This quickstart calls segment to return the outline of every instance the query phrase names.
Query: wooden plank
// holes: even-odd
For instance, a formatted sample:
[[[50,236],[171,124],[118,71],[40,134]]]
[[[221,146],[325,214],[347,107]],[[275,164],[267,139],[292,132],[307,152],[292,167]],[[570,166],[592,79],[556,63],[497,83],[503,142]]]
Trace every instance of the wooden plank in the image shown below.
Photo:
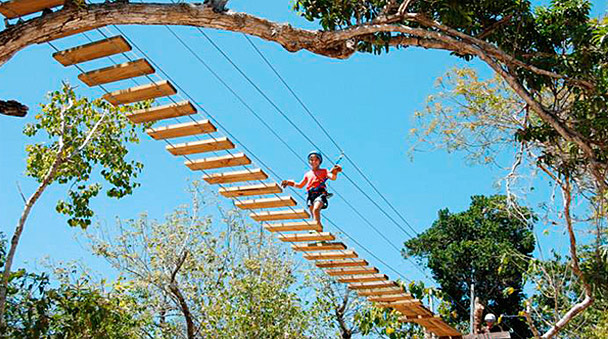
[[[378,273],[378,269],[374,267],[363,266],[361,267],[351,267],[345,268],[329,269],[325,271],[328,275],[333,276],[345,276],[360,275],[364,275]]]
[[[53,57],[64,66],[68,66],[96,59],[130,51],[132,48],[128,42],[121,36],[116,36],[105,39],[96,41],[90,43],[54,53]]]
[[[148,61],[144,59],[139,59],[137,60],[123,63],[84,73],[78,75],[79,79],[90,87],[109,83],[145,75],[154,73],[155,71]]]
[[[297,244],[291,245],[291,248],[296,251],[316,251],[339,250],[345,250],[346,246],[340,242],[323,242],[319,243]]]
[[[371,274],[367,275],[360,275],[346,276],[338,278],[338,282],[343,283],[367,282],[374,281],[379,281],[388,280],[387,276],[383,274]]]
[[[176,94],[178,90],[169,82],[165,80],[161,81],[155,82],[149,84],[137,86],[130,88],[111,92],[104,95],[103,98],[115,106],[126,104],[168,96]]]
[[[331,241],[335,240],[335,236],[328,232],[314,232],[310,233],[290,234],[283,234],[278,236],[278,239],[285,242],[296,242],[319,241]]]
[[[362,259],[352,260],[343,259],[341,260],[325,260],[316,262],[315,265],[320,268],[327,268],[344,267],[363,266],[367,266],[368,262],[367,261]]]
[[[243,153],[238,153],[234,154],[228,154],[228,155],[212,157],[194,160],[188,160],[184,163],[192,170],[204,170],[245,165],[251,164],[251,160]],[[220,189],[220,193],[223,191]]]
[[[415,316],[402,316],[398,317],[398,321],[403,322],[417,322],[423,319],[429,319],[434,317],[435,316],[421,315],[417,315]]]
[[[397,286],[393,286],[391,287],[382,288],[374,289],[365,289],[357,290],[357,294],[360,296],[376,296],[390,294],[394,293],[403,292],[403,288]]]
[[[266,198],[245,200],[236,202],[235,204],[238,208],[245,209],[259,209],[268,208],[283,207],[294,206],[298,203],[290,196],[282,196],[280,197]]]
[[[350,259],[358,257],[357,252],[350,250],[344,250],[340,251],[326,251],[322,252],[304,253],[303,258],[309,260],[323,260],[330,259],[328,260],[339,259]]]
[[[218,137],[220,138],[215,138],[197,141],[182,143],[174,145],[167,145],[166,148],[170,153],[177,156],[182,155],[186,155],[207,152],[226,150],[235,148],[235,146],[228,138],[224,137]]]
[[[324,260],[328,259],[331,260],[336,259],[357,258],[358,256],[356,252],[352,250],[342,250],[340,251],[330,251],[311,253],[307,253],[303,255],[303,258],[310,260]]]
[[[215,132],[217,130],[215,126],[208,120],[201,120],[199,121],[175,124],[171,125],[147,129],[146,132],[149,136],[157,140],[167,139],[179,137],[190,136],[199,134],[203,134]]]
[[[314,221],[310,221],[306,220],[308,221],[290,222],[283,223],[265,224],[263,225],[266,230],[272,232],[277,232],[300,231],[322,231],[322,226]]]
[[[224,188],[220,188],[219,193],[225,197],[230,198],[242,196],[250,196],[271,194],[278,193],[282,193],[282,188],[278,184],[274,183],[263,183],[254,185],[233,187]]]
[[[260,211],[254,212],[249,215],[252,219],[259,222],[264,221],[282,220],[293,219],[306,219],[310,217],[308,211],[304,209],[289,209],[285,210],[265,211]]]
[[[400,311],[403,309],[411,307],[416,307],[416,305],[421,304],[420,300],[416,299],[409,299],[407,300],[402,300],[391,302],[377,302],[376,306],[378,307],[385,308],[392,308],[396,309]]]
[[[129,120],[134,123],[140,123],[149,122],[172,118],[194,114],[197,112],[196,108],[188,101],[180,101],[182,102],[168,104],[144,109],[136,110],[126,115]]]
[[[433,332],[441,338],[462,338],[462,334],[457,330],[453,327],[447,323],[439,316],[435,315],[432,319],[429,319],[433,325],[435,325],[438,329]],[[490,333],[489,339],[507,339],[511,338],[510,333],[508,332],[496,332],[494,333]]]
[[[502,331],[504,332],[495,332],[480,334],[475,334],[465,335],[461,338],[466,339],[508,339],[512,338],[510,332]],[[443,332],[442,335],[447,336],[453,336],[456,334],[453,334],[456,330],[452,328],[452,331],[448,331],[448,329],[444,329],[442,328]]]
[[[42,10],[46,9],[50,9],[64,4],[64,0],[14,0],[10,1],[7,1],[0,4],[0,11],[7,19],[11,19],[42,11]]]
[[[393,302],[403,300],[411,300],[413,299],[411,295],[402,292],[400,293],[394,294],[390,294],[378,296],[369,296],[368,299],[371,302]]]
[[[381,288],[396,287],[398,286],[395,282],[391,281],[377,281],[373,282],[353,283],[348,285],[348,288],[355,290],[373,289],[377,288]]]
[[[203,180],[210,184],[222,184],[240,182],[250,181],[257,180],[264,180],[268,178],[268,175],[261,169],[246,169],[246,170],[218,173],[206,174],[203,176]],[[252,201],[264,200],[262,199],[256,199],[252,200],[246,200],[247,202]],[[239,206],[237,207],[244,208],[238,205],[241,203],[244,203],[245,201],[235,203]],[[278,206],[269,206],[272,207],[280,207]],[[283,206],[289,206],[288,204]]]

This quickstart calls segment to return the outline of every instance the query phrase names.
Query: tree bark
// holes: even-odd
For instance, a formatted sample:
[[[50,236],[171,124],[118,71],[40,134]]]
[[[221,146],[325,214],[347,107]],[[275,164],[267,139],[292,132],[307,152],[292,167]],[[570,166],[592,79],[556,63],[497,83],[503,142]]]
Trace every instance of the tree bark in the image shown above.
[[[591,287],[586,280],[583,273],[580,268],[579,264],[579,260],[577,252],[577,244],[570,212],[572,195],[571,190],[570,178],[568,177],[559,182],[562,190],[564,209],[564,215],[569,236],[570,244],[571,266],[574,273],[578,278],[584,289],[585,295],[584,299],[572,307],[548,330],[542,335],[543,339],[553,338],[562,329],[576,316],[593,304],[594,300]]]
[[[604,175],[606,164],[598,160],[590,143],[576,131],[565,124],[553,113],[545,109],[540,102],[534,99],[508,69],[524,68],[538,74],[576,84],[588,90],[593,89],[593,84],[568,77],[527,64],[504,52],[490,43],[463,33],[416,13],[403,13],[379,18],[373,22],[333,31],[318,31],[295,28],[288,24],[278,23],[244,13],[214,11],[207,5],[189,3],[165,4],[145,3],[105,3],[87,5],[83,8],[71,7],[12,26],[0,33],[0,66],[9,60],[15,53],[31,44],[47,42],[63,35],[110,25],[132,24],[151,25],[182,25],[217,29],[243,33],[278,43],[289,51],[295,52],[303,49],[324,56],[341,59],[347,58],[356,52],[358,41],[369,41],[370,36],[376,33],[385,32],[400,34],[390,39],[388,43],[392,46],[413,46],[446,50],[460,54],[469,54],[479,57],[504,78],[510,86],[545,122],[553,127],[564,139],[575,142],[590,161],[592,174],[603,188],[608,188]],[[416,28],[398,24],[407,20],[419,24],[423,28]]]
[[[181,291],[177,282],[177,274],[187,257],[188,253],[187,251],[184,251],[182,256],[178,260],[170,278],[169,287],[170,290],[177,300],[181,311],[184,318],[186,322],[187,336],[190,339],[195,339],[195,327],[193,319],[192,314],[186,301]]]
[[[27,113],[29,108],[27,106],[20,103],[14,100],[7,100],[9,101],[0,100],[0,114],[19,117],[24,117]]]
[[[64,115],[67,110],[71,108],[72,102],[67,106],[62,108],[60,112],[61,126],[61,133],[59,141],[59,146],[54,161],[43,179],[36,190],[27,200],[11,240],[11,245],[4,264],[4,269],[0,286],[0,331],[4,331],[6,327],[5,317],[6,305],[7,291],[12,265],[18,244],[26,222],[32,208],[37,201],[48,186],[54,179],[60,165],[65,162],[64,152],[65,148],[64,137],[67,129],[66,122]]]
[[[349,292],[350,291],[346,290],[343,300],[342,304],[334,309],[337,321],[340,327],[341,337],[343,339],[350,339],[352,336],[352,329],[348,328],[348,327],[344,318],[346,310],[349,300]]]

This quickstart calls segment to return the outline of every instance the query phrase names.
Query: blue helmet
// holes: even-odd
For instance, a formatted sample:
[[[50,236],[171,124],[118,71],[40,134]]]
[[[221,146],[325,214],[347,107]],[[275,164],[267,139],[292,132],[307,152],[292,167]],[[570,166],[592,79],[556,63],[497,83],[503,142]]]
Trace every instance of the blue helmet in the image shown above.
[[[322,154],[319,151],[315,150],[314,150],[310,152],[309,153],[307,157],[307,159],[310,159],[310,156],[314,155],[318,156],[317,157],[320,161],[321,164],[323,160]]]

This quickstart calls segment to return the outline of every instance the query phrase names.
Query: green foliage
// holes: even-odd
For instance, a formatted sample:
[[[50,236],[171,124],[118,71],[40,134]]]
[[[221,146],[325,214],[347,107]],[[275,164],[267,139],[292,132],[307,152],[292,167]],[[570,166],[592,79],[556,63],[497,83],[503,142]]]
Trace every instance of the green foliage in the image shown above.
[[[589,17],[591,3],[586,0],[552,0],[548,6],[533,7],[529,1],[521,0],[496,1],[492,0],[440,0],[436,1],[411,1],[407,11],[423,15],[453,30],[490,43],[515,60],[580,82],[554,78],[526,68],[511,64],[501,66],[525,88],[526,93],[538,102],[544,104],[545,110],[552,113],[594,150],[597,161],[605,166],[608,161],[608,76],[608,56],[607,19],[596,20]],[[348,1],[326,0],[296,0],[294,6],[307,20],[317,21],[326,30],[335,30],[350,27],[357,23],[371,23],[382,15],[394,14],[402,0],[393,1],[394,6],[386,6],[389,1],[356,0]],[[562,173],[577,173],[595,163],[575,143],[567,145],[569,157],[565,160],[550,149],[543,149],[542,161]],[[567,143],[553,125],[549,125],[546,119],[523,127],[516,135],[518,141],[560,144]],[[408,34],[383,32],[359,37],[358,50],[362,52],[379,53],[389,50],[391,38],[408,37]],[[436,29],[422,26],[415,20],[405,20],[392,23],[432,31]],[[478,44],[463,39],[463,43],[473,47]],[[602,174],[595,174],[596,180],[602,180]],[[459,55],[469,60],[473,57],[469,55]]]
[[[572,271],[569,258],[553,252],[553,257],[546,260],[532,260],[527,273],[528,279],[534,281],[535,292],[527,302],[533,307],[532,319],[539,330],[546,330],[549,324],[555,322],[581,300],[583,293],[583,287],[579,279]],[[594,302],[590,307],[569,322],[558,338],[571,338],[606,339],[608,331],[607,323],[608,317],[608,258],[602,250],[598,251],[590,247],[584,246],[579,249],[580,267],[587,281],[594,291]],[[604,235],[602,241],[606,242]],[[605,249],[605,244],[601,247]]]
[[[403,314],[395,310],[383,308],[378,308],[368,302],[365,307],[358,311],[354,316],[355,322],[363,335],[377,334],[392,339],[410,338],[415,339],[420,339],[425,338],[424,332],[421,326],[411,323],[402,322],[397,319]],[[436,311],[445,318],[450,318],[451,316],[448,303],[444,302],[440,296],[442,291],[426,287],[423,282],[417,282],[413,281],[408,284],[396,281],[403,287],[405,291],[412,295],[415,299],[424,300],[430,296],[438,303],[438,307]]]
[[[125,117],[125,113],[135,108],[146,107],[149,103],[141,104],[135,107],[127,106],[115,107],[100,99],[90,100],[84,97],[78,97],[70,86],[64,85],[62,90],[49,93],[50,102],[41,106],[41,113],[35,116],[36,122],[25,126],[24,134],[30,137],[37,137],[42,140],[27,146],[27,163],[26,174],[40,182],[44,181],[56,162],[59,164],[56,173],[50,180],[63,185],[68,185],[68,199],[57,202],[56,211],[69,216],[68,222],[70,226],[79,226],[86,229],[94,212],[90,208],[90,201],[102,191],[102,184],[96,181],[98,175],[110,185],[105,194],[110,197],[119,198],[129,195],[139,184],[134,181],[144,166],[139,162],[127,160],[127,144],[139,142],[135,126]]]
[[[298,297],[294,263],[285,249],[278,246],[270,236],[244,222],[244,216],[233,210],[225,211],[218,206],[221,220],[217,222],[213,215],[201,215],[202,208],[215,208],[211,197],[205,196],[205,202],[200,202],[195,191],[195,200],[191,208],[180,207],[163,222],[151,221],[144,215],[138,219],[119,224],[120,232],[111,239],[91,237],[93,252],[107,260],[120,271],[124,279],[121,286],[139,296],[139,303],[155,315],[156,335],[163,337],[186,337],[186,315],[184,306],[177,301],[178,293],[182,295],[199,337],[228,338],[298,338],[304,335],[310,320]]]
[[[7,292],[7,311],[5,315],[7,326],[6,337],[16,338],[129,338],[138,337],[142,330],[148,325],[149,321],[135,301],[133,297],[113,290],[106,292],[101,285],[92,283],[90,277],[85,274],[74,280],[70,277],[80,269],[73,265],[56,271],[56,280],[51,280],[47,273],[40,274],[30,273],[22,269],[12,272]],[[2,237],[1,254],[0,260],[4,263],[5,241]]]
[[[467,211],[452,214],[448,209],[440,210],[437,219],[429,229],[417,237],[405,242],[404,256],[415,256],[421,262],[425,259],[447,301],[451,302],[456,321],[463,322],[468,318],[469,298],[470,284],[475,283],[476,296],[495,313],[509,315],[518,314],[523,296],[523,274],[527,268],[527,259],[514,259],[513,252],[527,257],[534,249],[535,244],[531,228],[536,219],[529,209],[519,206],[517,215],[507,208],[506,196],[473,196],[471,205]],[[520,321],[514,321],[510,326],[521,335],[528,335],[525,325]],[[513,293],[501,293],[508,288],[513,288]]]

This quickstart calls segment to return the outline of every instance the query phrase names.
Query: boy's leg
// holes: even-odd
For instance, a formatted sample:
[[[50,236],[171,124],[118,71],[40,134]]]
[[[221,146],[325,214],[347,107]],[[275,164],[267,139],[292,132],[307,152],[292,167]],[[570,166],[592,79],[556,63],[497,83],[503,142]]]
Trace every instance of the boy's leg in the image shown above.
[[[320,213],[322,208],[324,204],[320,199],[316,199],[314,202],[314,204],[312,207],[312,213],[314,218],[317,223],[317,224],[321,225],[321,218]]]

